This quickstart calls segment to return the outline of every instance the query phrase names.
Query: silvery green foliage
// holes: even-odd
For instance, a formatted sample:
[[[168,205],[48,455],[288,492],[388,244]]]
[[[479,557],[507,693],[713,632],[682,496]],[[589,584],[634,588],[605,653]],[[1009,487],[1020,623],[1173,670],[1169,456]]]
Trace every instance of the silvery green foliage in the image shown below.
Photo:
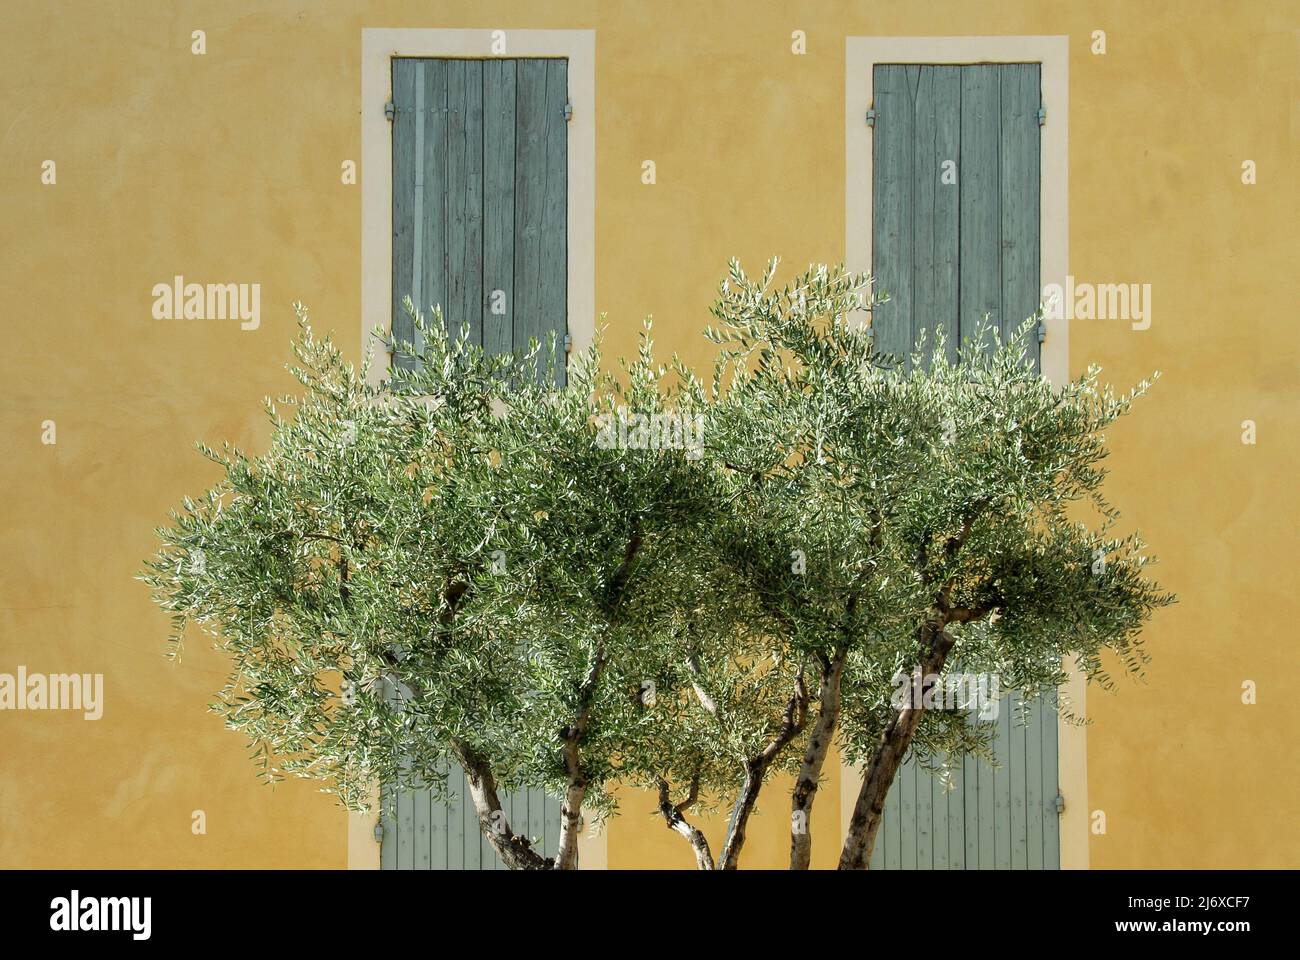
[[[1103,650],[1132,672],[1146,660],[1137,633],[1154,608],[1171,600],[1145,577],[1141,542],[1115,533],[1117,514],[1100,495],[1105,430],[1147,386],[1118,397],[1092,371],[1058,388],[1039,378],[1016,341],[991,350],[965,343],[956,364],[922,346],[907,365],[877,354],[858,316],[869,307],[869,278],[818,266],[780,290],[770,290],[775,264],[756,282],[734,264],[714,309],[719,360],[707,383],[674,360],[666,369],[654,362],[648,325],[637,356],[615,374],[601,372],[598,346],[570,359],[560,388],[554,342],[515,356],[490,356],[442,323],[415,316],[419,345],[399,344],[391,379],[374,387],[302,318],[293,371],[305,394],[267,405],[273,431],[265,454],[201,448],[226,474],[206,495],[173,515],[144,577],[173,618],[178,645],[189,622],[204,628],[231,657],[232,671],[213,708],[248,738],[267,775],[318,778],[351,807],[363,806],[378,782],[443,789],[437,772],[469,751],[487,762],[500,789],[539,787],[562,797],[580,780],[587,810],[610,813],[615,781],[657,788],[684,810],[732,799],[777,771],[798,768],[824,667],[838,654],[846,660],[837,737],[847,758],[866,762],[890,715],[894,675],[919,663],[918,631],[936,623],[957,638],[949,665],[1000,675],[1004,687],[1041,688],[1056,685],[1070,656],[1104,682]],[[622,411],[703,423],[703,449],[608,441],[607,427]],[[912,747],[921,758],[984,748],[989,734],[960,711],[926,711]],[[757,795],[732,812],[740,831]]]
[[[597,347],[569,362],[565,386],[555,389],[554,344],[521,356],[493,356],[446,330],[438,314],[430,325],[416,317],[421,346],[400,345],[392,379],[377,387],[355,372],[329,340],[317,340],[303,314],[293,370],[306,394],[267,405],[273,431],[268,451],[259,456],[201,447],[226,476],[159,532],[165,544],[143,576],[174,620],[176,644],[191,621],[205,628],[232,658],[232,674],[213,707],[248,738],[270,778],[288,774],[324,780],[350,807],[362,806],[377,782],[442,788],[437,769],[455,759],[449,745],[459,739],[488,759],[501,789],[530,786],[561,794],[570,778],[562,753],[563,735],[585,708],[589,719],[579,744],[587,807],[600,814],[613,804],[604,786],[617,776],[640,782],[699,775],[716,787],[729,741],[700,727],[692,662],[723,704],[738,699],[753,714],[773,669],[753,665],[769,655],[745,619],[747,596],[710,553],[725,504],[720,475],[683,451],[599,443],[602,419],[626,410],[691,417],[702,413],[706,391],[677,363],[673,389],[652,356],[648,327],[638,356],[618,377],[600,373]],[[732,684],[728,665],[748,655]]]
[[[1101,495],[1106,430],[1150,384],[1119,396],[1100,382],[1097,367],[1058,388],[1039,375],[1022,346],[1036,318],[1005,344],[986,328],[960,347],[951,363],[941,335],[931,348],[923,341],[908,362],[874,352],[869,327],[854,320],[872,307],[869,277],[817,266],[781,290],[771,290],[774,260],[763,278],[752,281],[734,261],[713,313],[720,324],[709,333],[726,351],[715,382],[712,432],[719,454],[737,476],[749,476],[735,520],[735,552],[793,645],[817,660],[847,647],[839,740],[849,760],[866,762],[892,712],[888,699],[898,670],[908,674],[919,663],[918,630],[925,623],[940,623],[957,638],[948,666],[1000,675],[1002,686],[1035,692],[1062,683],[1069,660],[1078,659],[1090,677],[1109,684],[1102,657],[1106,649],[1126,671],[1139,672],[1146,660],[1138,631],[1156,608],[1173,600],[1144,575],[1149,559],[1138,536],[1116,533],[1118,514]],[[985,748],[990,733],[961,711],[927,711],[911,748],[922,758]],[[803,556],[803,573],[791,572],[792,552]]]

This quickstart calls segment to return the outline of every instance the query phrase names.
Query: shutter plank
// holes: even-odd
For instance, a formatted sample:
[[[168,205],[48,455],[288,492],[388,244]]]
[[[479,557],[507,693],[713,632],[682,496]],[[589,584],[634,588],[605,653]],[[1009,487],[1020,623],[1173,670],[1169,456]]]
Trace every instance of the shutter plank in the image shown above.
[[[994,869],[996,865],[996,836],[994,770],[992,765],[983,759],[976,759],[977,775],[978,859],[979,869],[986,870]]]
[[[910,354],[912,322],[912,285],[914,148],[915,130],[912,91],[905,66],[879,65],[874,68],[873,82],[875,118],[873,138],[873,164],[874,176],[872,230],[873,236],[872,269],[878,292],[888,294],[890,300],[874,308],[872,318],[875,343],[880,351],[904,359]]]
[[[483,62],[475,60],[451,60],[446,63],[447,82],[446,293],[446,315],[449,329],[458,337],[463,327],[468,327],[470,343],[482,345],[483,209],[484,141]]]
[[[448,805],[445,801],[436,801],[430,793],[430,869],[439,870],[446,868],[448,843],[447,827]],[[449,770],[454,768],[454,764],[449,760],[443,760],[438,766],[438,775],[445,781]]]
[[[514,238],[515,260],[515,300],[513,341],[517,350],[527,350],[529,340],[540,329],[541,235],[542,206],[544,202],[545,65],[536,61],[524,60],[518,63],[515,174],[516,181]]]
[[[1010,864],[1012,869],[1026,869],[1028,865],[1027,836],[1027,736],[1025,711],[1028,705],[1023,696],[1018,694],[1015,699],[1015,707],[1010,718],[1010,732],[1008,748],[1008,769],[1010,800]]]
[[[447,223],[449,183],[448,174],[448,61],[427,59],[423,62],[425,85],[425,125],[423,133],[423,186],[421,246],[420,297],[416,304],[431,323],[433,306],[440,306],[448,323],[454,328],[455,319],[448,316],[447,253]]]
[[[560,814],[560,805],[559,800],[544,793],[544,804],[545,815],[543,841],[543,849],[549,854],[553,855],[558,849]]]
[[[1042,727],[1048,717],[1042,695],[1026,702],[1026,793],[1025,797],[1026,821],[1027,869],[1042,869],[1044,865],[1044,803],[1042,777]]]
[[[949,841],[947,863],[948,869],[964,869],[966,865],[965,828],[965,800],[964,763],[957,760],[952,771],[953,788],[948,794],[948,807]]]
[[[432,851],[431,820],[435,805],[428,790],[422,789],[411,792],[414,806],[413,819],[413,844],[414,848],[413,869],[426,870],[432,868],[431,855]]]
[[[545,848],[546,808],[546,797],[544,791],[530,788],[527,792],[528,816],[528,835],[539,847],[539,852],[548,855],[552,852]]]
[[[1011,865],[1011,825],[1010,764],[1011,716],[1015,699],[1013,694],[1004,703],[997,722],[998,732],[994,742],[994,753],[996,761],[993,771],[994,813],[994,833],[995,837],[994,864],[996,869],[1009,869]]]
[[[465,867],[465,850],[464,807],[466,792],[466,779],[463,771],[458,764],[452,764],[449,773],[449,801],[447,805],[447,846],[446,869],[461,869]]]
[[[517,75],[517,101],[515,227],[515,314],[513,319],[515,348],[523,351],[534,338],[545,347],[549,333],[556,332],[561,341],[567,325],[566,204],[567,178],[567,130],[563,114],[567,93],[567,60],[520,60]]]
[[[935,831],[932,776],[918,761],[915,765],[916,813],[916,865],[918,869],[934,869],[934,860]]]
[[[981,869],[980,857],[979,759],[968,755],[963,758],[963,782],[964,788],[963,803],[964,823],[963,827],[965,856],[965,868],[969,870]]]
[[[917,791],[917,771],[910,752],[897,776],[900,782],[900,869],[916,869],[918,844]]]
[[[955,361],[960,335],[958,321],[958,249],[961,179],[960,161],[961,103],[961,67],[927,65],[921,68],[915,111],[915,155],[912,284],[913,307],[910,334],[912,344],[924,333],[931,344],[937,327],[942,329],[947,339],[946,356]],[[956,184],[942,183],[946,160],[958,164]]]
[[[397,793],[397,823],[398,829],[397,870],[412,870],[414,865],[413,822],[414,803],[411,791],[404,789]]]
[[[484,212],[483,291],[485,300],[482,316],[483,346],[489,353],[507,353],[515,349],[512,319],[515,313],[514,275],[516,113],[516,86],[517,60],[499,60],[485,62],[483,82],[484,124]],[[504,296],[504,314],[492,313],[494,293],[498,289]]]
[[[564,110],[568,99],[567,73],[568,61],[561,59],[546,60],[547,103],[546,114],[547,135],[546,144],[546,190],[543,208],[543,254],[542,315],[546,327],[540,331],[542,338],[554,332],[556,339],[556,384],[562,385],[567,381],[563,338],[567,329],[567,123]],[[554,801],[552,819],[558,824],[558,801]]]
[[[950,822],[948,800],[943,781],[935,770],[927,774],[931,795],[932,848],[931,861],[932,868],[937,870],[950,868],[949,857],[949,844]]]
[[[1000,329],[1002,324],[999,186],[999,157],[1000,125],[999,67],[995,65],[974,65],[963,68],[961,89],[960,236],[959,323],[962,339],[973,336],[984,315],[988,314],[995,330]]]
[[[899,869],[902,862],[902,840],[901,769],[887,795],[882,825],[878,830],[878,842],[882,833],[885,840],[885,869]]]

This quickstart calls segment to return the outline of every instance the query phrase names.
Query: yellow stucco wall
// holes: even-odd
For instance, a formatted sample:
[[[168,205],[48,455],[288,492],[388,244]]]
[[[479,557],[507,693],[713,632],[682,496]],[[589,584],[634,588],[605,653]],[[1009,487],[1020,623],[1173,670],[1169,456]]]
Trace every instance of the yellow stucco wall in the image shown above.
[[[1107,833],[1089,841],[1093,867],[1300,866],[1293,735],[1298,727],[1295,587],[1297,350],[1294,264],[1297,4],[1289,2],[785,2],[341,2],[5,4],[0,16],[0,285],[4,306],[0,420],[0,670],[104,672],[106,714],[94,723],[63,714],[0,713],[0,866],[345,866],[345,816],[305,784],[258,785],[242,743],[203,708],[224,674],[216,654],[195,643],[178,666],[162,659],[166,621],[132,579],[167,508],[216,477],[189,446],[195,438],[262,443],[259,398],[291,387],[282,367],[293,328],[291,300],[307,300],[317,321],[354,345],[359,303],[360,188],[340,184],[340,163],[360,159],[359,51],[362,26],[596,29],[597,309],[609,312],[611,352],[630,352],[641,316],[654,313],[660,343],[702,363],[707,304],[730,255],[754,265],[777,252],[792,266],[844,257],[844,43],[846,35],[1067,34],[1070,38],[1070,271],[1081,280],[1153,284],[1154,324],[1138,333],[1121,322],[1074,322],[1069,352],[1073,371],[1097,360],[1124,386],[1159,367],[1166,377],[1130,421],[1115,429],[1112,495],[1162,555],[1161,578],[1183,601],[1159,615],[1146,636],[1154,660],[1145,686],[1122,681],[1119,695],[1089,695],[1088,807],[1106,811]],[[235,323],[152,320],[150,288],[179,273],[200,282],[260,282],[262,328],[242,333]],[[609,866],[689,866],[686,847],[650,817],[648,797],[627,796],[624,817],[609,826]],[[788,800],[774,783],[747,859],[752,866],[784,864]],[[831,776],[813,825],[825,842],[836,832],[838,780]],[[1242,680],[1259,683],[1258,705],[1240,705]],[[1239,183],[1244,159],[1258,163],[1258,185]],[[1258,445],[1239,442],[1245,418],[1258,422]],[[1106,30],[1107,55],[1089,54],[1089,35]],[[658,184],[640,184],[642,160],[656,160]],[[41,421],[57,421],[57,445],[41,445]],[[207,812],[207,836],[191,835],[191,811]],[[793,29],[807,32],[807,55],[790,54]],[[41,185],[42,161],[57,162],[57,185]],[[189,52],[194,29],[206,30],[207,54]],[[831,864],[837,851],[823,841],[817,861]]]

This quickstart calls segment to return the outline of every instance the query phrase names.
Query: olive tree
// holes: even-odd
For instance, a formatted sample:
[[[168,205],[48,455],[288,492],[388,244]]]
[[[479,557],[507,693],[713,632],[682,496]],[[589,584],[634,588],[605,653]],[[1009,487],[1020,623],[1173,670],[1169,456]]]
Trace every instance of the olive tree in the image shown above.
[[[818,266],[778,291],[770,288],[776,262],[755,282],[734,263],[713,310],[719,357],[707,382],[678,362],[656,364],[647,324],[636,358],[604,371],[598,344],[563,363],[552,343],[497,357],[411,308],[418,344],[398,344],[389,377],[374,386],[302,317],[292,370],[306,392],[267,404],[272,436],[264,454],[200,447],[225,475],[159,532],[164,544],[142,575],[173,619],[176,644],[194,622],[231,656],[231,673],[213,708],[250,740],[266,776],[315,778],[350,808],[365,808],[377,784],[426,788],[445,801],[448,765],[462,767],[482,833],[511,868],[573,868],[584,811],[599,819],[616,812],[618,783],[654,790],[664,825],[687,841],[699,869],[736,869],[764,786],[776,772],[792,772],[791,867],[807,868],[811,853],[810,817],[831,744],[865,771],[840,866],[865,867],[889,787],[907,752],[938,763],[987,748],[990,731],[963,712],[928,709],[928,694],[957,661],[1031,692],[1060,684],[1068,657],[1103,682],[1102,651],[1113,650],[1130,670],[1142,668],[1139,627],[1168,597],[1145,577],[1141,541],[1112,532],[1118,515],[1100,495],[1105,430],[1146,386],[1117,398],[1092,371],[1059,388],[1037,375],[1017,341],[920,351],[906,363],[880,355],[854,313],[871,307],[869,278]],[[559,847],[544,851],[507,821],[504,791],[539,788],[562,800]],[[726,840],[715,854],[691,816],[730,803]],[[920,697],[897,699],[898,677],[915,677]]]
[[[1106,429],[1150,386],[1145,382],[1121,397],[1100,382],[1097,368],[1058,388],[1039,375],[1023,343],[1036,318],[1003,343],[987,327],[952,351],[940,336],[907,359],[877,354],[869,327],[854,318],[874,306],[869,277],[817,266],[782,289],[770,290],[775,260],[760,280],[750,280],[735,262],[713,310],[730,379],[712,409],[717,454],[744,490],[736,551],[791,644],[817,669],[811,724],[792,797],[791,867],[807,868],[811,849],[809,818],[829,746],[838,738],[843,755],[865,771],[840,859],[841,868],[866,868],[889,789],[908,751],[925,761],[951,762],[966,752],[987,753],[992,730],[969,711],[927,709],[950,664],[999,676],[1005,688],[1035,693],[1064,683],[1068,660],[1077,660],[1089,678],[1107,682],[1101,652],[1111,650],[1128,671],[1140,671],[1145,661],[1139,631],[1155,609],[1173,600],[1143,574],[1149,560],[1137,535],[1117,535],[1118,513],[1101,494]],[[898,698],[900,676],[916,693]]]
[[[419,345],[398,344],[391,375],[376,387],[345,361],[330,339],[316,339],[303,311],[292,371],[306,392],[267,404],[272,436],[266,453],[199,447],[225,474],[200,500],[185,499],[143,576],[174,620],[176,645],[191,622],[207,630],[231,659],[231,675],[213,708],[249,739],[268,779],[291,775],[320,780],[350,808],[365,808],[377,783],[429,789],[445,801],[447,764],[463,768],[482,831],[506,865],[534,869],[573,867],[583,809],[599,818],[612,812],[616,780],[667,791],[669,783],[693,783],[690,808],[715,798],[731,784],[733,753],[751,749],[786,678],[740,584],[717,559],[719,518],[728,506],[720,473],[701,463],[702,385],[677,362],[671,373],[653,362],[648,327],[639,354],[618,376],[601,371],[598,345],[558,370],[553,342],[518,355],[494,355],[413,312]],[[562,799],[559,846],[545,853],[509,823],[500,796],[518,788],[541,788]],[[728,863],[740,857],[743,830],[727,846]]]

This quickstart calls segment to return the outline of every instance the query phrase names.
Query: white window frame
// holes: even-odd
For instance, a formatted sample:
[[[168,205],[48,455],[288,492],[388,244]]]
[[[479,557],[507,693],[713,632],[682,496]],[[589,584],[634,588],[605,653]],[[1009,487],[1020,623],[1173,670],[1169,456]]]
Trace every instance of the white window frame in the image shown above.
[[[360,336],[364,346],[375,328],[391,330],[392,216],[392,129],[383,105],[391,99],[391,60],[395,58],[442,58],[497,59],[561,57],[568,59],[568,83],[572,114],[568,124],[567,163],[567,328],[573,352],[585,350],[595,335],[595,32],[591,30],[504,30],[505,53],[493,56],[494,30],[483,29],[366,28],[362,30],[362,140],[361,163],[362,205],[362,302]],[[384,364],[377,362],[371,372],[372,382],[384,378]],[[376,344],[380,360],[385,356],[380,345]]]
[[[1068,271],[1068,200],[1069,36],[876,37],[852,36],[846,38],[845,107],[846,155],[846,264],[855,271],[869,272],[872,261],[873,130],[866,122],[866,112],[873,103],[874,65],[887,63],[954,64],[1034,62],[1041,63],[1041,88],[1046,117],[1042,132],[1040,163],[1040,284],[1065,284]],[[1060,823],[1061,869],[1088,869],[1087,739],[1085,727],[1058,721],[1058,782],[1066,804]],[[1046,337],[1041,350],[1041,371],[1054,384],[1064,383],[1069,377],[1069,319],[1045,320]],[[841,830],[846,833],[861,781],[860,771],[843,762],[841,768]],[[1059,691],[1062,700],[1075,714],[1084,715],[1086,688],[1082,672],[1071,665],[1069,682]]]
[[[486,29],[366,28],[362,30],[361,87],[361,148],[362,226],[360,341],[363,351],[368,343],[376,353],[368,378],[373,384],[384,380],[391,361],[382,344],[373,342],[373,330],[391,331],[392,289],[392,130],[384,108],[391,99],[391,61],[395,58],[463,58],[467,59],[566,58],[568,62],[568,87],[572,113],[567,125],[567,329],[574,352],[588,348],[595,336],[595,34],[593,30],[504,29],[504,53],[493,54],[497,31]],[[348,815],[348,868],[379,869],[380,845],[375,839],[379,791],[375,786],[371,813]],[[579,863],[584,870],[607,867],[607,831],[594,835],[588,829],[579,838]]]

